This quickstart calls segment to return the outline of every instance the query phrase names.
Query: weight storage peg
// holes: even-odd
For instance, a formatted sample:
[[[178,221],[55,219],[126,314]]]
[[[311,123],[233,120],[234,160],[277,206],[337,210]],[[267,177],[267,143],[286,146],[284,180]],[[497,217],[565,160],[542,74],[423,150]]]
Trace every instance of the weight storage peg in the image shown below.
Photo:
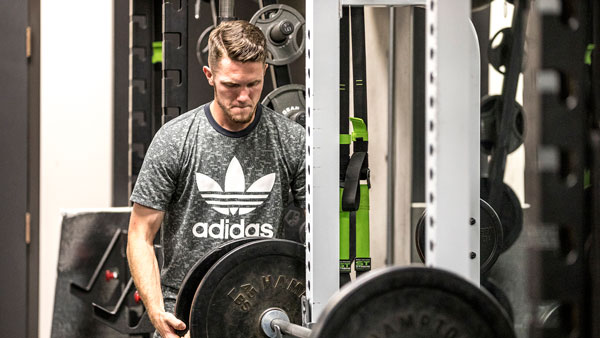
[[[107,269],[105,272],[105,278],[107,282],[112,281],[110,280],[118,279],[118,271],[116,270],[111,270]]]

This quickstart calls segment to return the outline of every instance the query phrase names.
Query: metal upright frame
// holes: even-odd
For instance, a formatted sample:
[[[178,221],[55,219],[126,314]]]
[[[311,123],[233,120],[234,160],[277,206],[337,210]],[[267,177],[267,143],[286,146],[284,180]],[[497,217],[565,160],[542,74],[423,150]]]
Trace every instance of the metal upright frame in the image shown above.
[[[470,19],[471,8],[469,0],[453,1],[429,0],[427,4],[426,21],[426,189],[427,218],[426,245],[427,265],[452,271],[479,285],[479,157],[479,109],[480,98],[479,87],[480,65],[478,40]]]
[[[307,114],[306,143],[307,199],[306,203],[307,217],[306,276],[307,280],[308,324],[316,322],[330,297],[337,291],[339,283],[338,264],[339,246],[339,192],[338,171],[331,168],[339,168],[339,22],[342,6],[427,6],[427,51],[426,55],[427,111],[426,131],[427,135],[427,207],[429,211],[427,231],[427,265],[453,271],[478,285],[479,281],[479,58],[477,40],[470,22],[470,1],[412,0],[350,0],[330,1],[306,0],[306,64]],[[394,154],[388,154],[389,161],[393,161]]]

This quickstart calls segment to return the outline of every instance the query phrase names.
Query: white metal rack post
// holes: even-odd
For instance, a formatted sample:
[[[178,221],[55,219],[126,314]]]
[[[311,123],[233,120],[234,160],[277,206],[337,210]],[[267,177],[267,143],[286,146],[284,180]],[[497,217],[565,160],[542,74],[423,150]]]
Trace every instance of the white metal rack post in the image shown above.
[[[342,6],[427,6],[427,56],[426,60],[427,82],[427,194],[427,207],[429,211],[427,232],[427,264],[453,271],[478,284],[479,277],[479,56],[474,50],[478,48],[469,25],[470,0],[338,0],[306,0],[306,91],[307,119],[306,124],[307,220],[306,271],[309,324],[317,320],[330,297],[338,290],[339,277],[339,127],[339,22]],[[470,218],[476,219],[476,225],[469,225]],[[477,254],[475,260],[469,257],[470,252]],[[389,154],[388,159],[393,160],[393,154]]]
[[[314,322],[322,311],[328,300],[339,287],[339,177],[337,168],[339,168],[339,5],[338,1],[306,0],[306,7],[306,137],[307,148],[306,153],[306,231],[306,261],[307,297],[310,322]]]
[[[426,201],[428,214],[426,224],[426,249],[427,265],[452,271],[479,285],[479,101],[479,49],[476,35],[470,23],[471,4],[469,0],[454,1],[438,0],[428,0],[426,15],[426,179]]]

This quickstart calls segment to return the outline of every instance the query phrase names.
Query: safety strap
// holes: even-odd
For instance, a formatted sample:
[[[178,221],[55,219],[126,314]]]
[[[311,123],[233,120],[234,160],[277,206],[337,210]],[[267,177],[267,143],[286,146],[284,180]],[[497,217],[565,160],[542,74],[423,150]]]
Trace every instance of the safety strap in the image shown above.
[[[344,182],[346,170],[349,162],[350,150],[350,146],[352,139],[349,133],[349,112],[350,108],[349,101],[349,82],[350,78],[349,69],[350,62],[349,45],[350,36],[349,29],[349,7],[343,7],[343,15],[340,21],[340,108],[340,117],[339,121],[340,135],[340,169],[339,174],[340,178],[340,182]]]
[[[349,54],[350,26],[350,20],[349,7],[343,7],[342,14],[340,21],[340,73],[340,116],[339,120],[340,136],[340,150],[339,154],[340,166],[339,174],[340,186],[340,201],[339,210],[340,216],[339,220],[340,230],[340,286],[350,282],[351,265],[355,255],[355,250],[351,249],[350,230],[351,226],[350,218],[351,220],[350,212],[344,211],[341,203],[344,192],[344,185],[350,154],[350,146],[352,139],[349,133],[349,80],[350,52]]]
[[[368,147],[367,108],[364,13],[364,7],[345,7],[340,25],[340,134],[340,177],[341,187],[340,196],[340,284],[350,281],[351,264],[354,260],[357,274],[370,270],[371,265],[369,239],[369,191]],[[354,117],[349,117],[350,105],[348,85],[349,81],[349,40],[348,33],[350,26],[349,17],[351,21],[353,88]],[[350,143],[353,143],[354,152],[350,158]],[[353,132],[349,134],[349,126],[348,121],[352,122]],[[361,180],[367,180],[367,185],[361,185]]]
[[[354,194],[354,203],[348,198],[352,195],[347,194],[342,201],[348,203],[348,205],[357,207],[351,214],[351,223],[354,218],[355,226],[355,270],[358,276],[365,272],[370,270],[371,265],[369,235],[370,230],[369,221],[369,197],[370,179],[368,161],[368,134],[366,63],[364,7],[351,7],[351,23],[352,41],[354,117],[350,119],[353,127],[353,153],[346,174],[347,178],[358,178],[357,182],[347,182],[345,186],[346,191],[350,185],[355,185],[351,190],[355,189]],[[360,180],[367,180],[367,185],[360,184]],[[353,173],[349,174],[351,169]]]

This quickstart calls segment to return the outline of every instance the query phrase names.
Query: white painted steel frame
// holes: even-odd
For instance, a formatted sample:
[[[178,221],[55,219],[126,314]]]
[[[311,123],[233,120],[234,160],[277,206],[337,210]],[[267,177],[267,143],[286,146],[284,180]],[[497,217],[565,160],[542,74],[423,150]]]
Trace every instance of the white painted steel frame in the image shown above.
[[[479,115],[479,81],[480,63],[477,37],[470,22],[471,4],[469,0],[428,0],[426,12],[426,194],[427,214],[426,229],[426,265],[452,271],[479,285]],[[470,224],[471,217],[475,220],[475,224]]]
[[[433,198],[427,200],[429,215],[435,222],[433,227],[427,225],[427,242],[435,243],[434,251],[427,245],[428,265],[453,271],[478,284],[479,274],[479,55],[475,60],[472,32],[469,26],[470,0],[439,1],[431,0],[427,2],[427,47],[426,67],[427,83],[427,101],[432,100],[432,105],[427,104],[427,177],[426,190]],[[344,0],[338,1],[306,0],[306,101],[307,109],[306,134],[307,146],[306,161],[307,181],[306,208],[307,212],[306,261],[307,297],[309,309],[309,325],[317,320],[330,297],[338,290],[339,280],[339,181],[338,173],[339,163],[339,22],[342,5],[387,6],[425,5],[425,0]],[[475,227],[468,224],[471,216],[477,220]],[[469,259],[470,250],[476,253],[476,259]],[[434,56],[429,57],[431,49]],[[430,121],[434,127],[429,129]],[[434,150],[429,153],[430,145]]]
[[[329,299],[339,289],[339,169],[339,104],[339,5],[338,1],[306,0],[306,7],[306,142],[307,146],[306,159],[306,243],[306,262],[307,297],[309,309],[309,323],[315,322]]]

